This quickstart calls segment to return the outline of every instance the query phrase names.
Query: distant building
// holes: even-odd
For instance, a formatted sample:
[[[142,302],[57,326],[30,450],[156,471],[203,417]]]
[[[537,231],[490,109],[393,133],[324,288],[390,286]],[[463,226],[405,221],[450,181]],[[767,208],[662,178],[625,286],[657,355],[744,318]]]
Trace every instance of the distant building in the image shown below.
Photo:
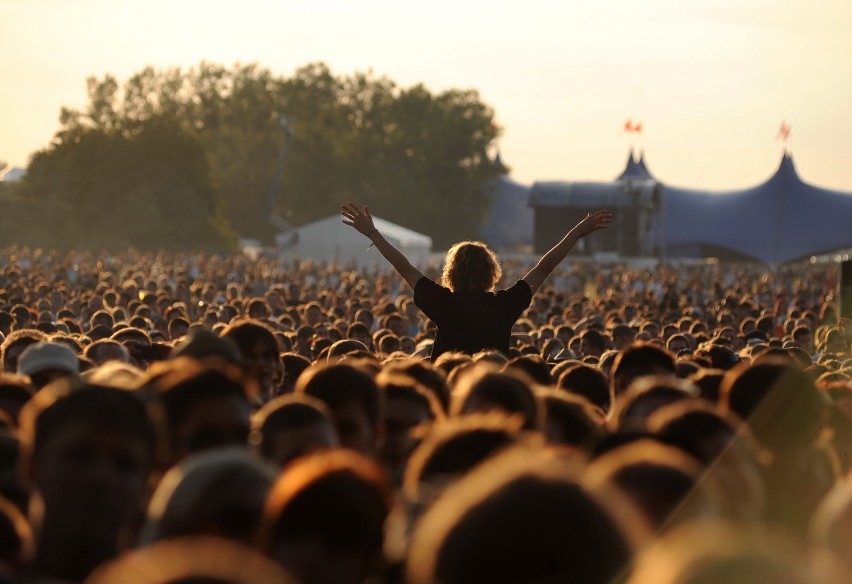
[[[623,256],[651,256],[657,253],[657,218],[663,194],[663,186],[648,172],[643,155],[636,159],[631,150],[624,171],[612,182],[535,182],[530,192],[529,203],[534,212],[534,251],[538,254],[544,253],[561,240],[565,233],[589,213],[601,209],[611,210],[614,214],[614,221],[610,229],[582,242],[584,253],[601,252],[616,253]]]
[[[489,184],[487,190],[490,206],[480,232],[481,239],[496,251],[528,251],[533,238],[533,210],[528,203],[530,187],[514,181],[507,174],[503,175]],[[503,166],[498,152],[494,161],[498,166]]]
[[[790,152],[784,153],[777,171],[766,181],[752,188],[720,192],[666,186],[648,171],[643,154],[637,159],[631,151],[624,171],[613,182],[535,182],[530,190],[529,203],[534,212],[534,250],[542,254],[560,240],[565,231],[593,210],[610,209],[616,214],[612,228],[582,242],[587,246],[578,253],[612,252],[624,256],[645,256],[679,258],[717,257],[728,260],[754,260],[775,263],[783,263],[852,247],[852,193],[821,188],[804,182],[797,173]]]

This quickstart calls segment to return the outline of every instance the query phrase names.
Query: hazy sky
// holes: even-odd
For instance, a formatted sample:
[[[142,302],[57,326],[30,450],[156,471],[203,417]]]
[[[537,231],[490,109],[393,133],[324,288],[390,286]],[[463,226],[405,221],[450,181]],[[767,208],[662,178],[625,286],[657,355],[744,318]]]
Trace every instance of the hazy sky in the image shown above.
[[[209,0],[0,0],[0,159],[23,166],[32,152],[45,146],[57,129],[61,105],[84,106],[86,76],[112,73],[122,81],[145,66],[191,66],[203,60],[225,64],[255,62],[285,76],[310,61],[324,61],[340,75],[370,69],[405,86],[421,82],[432,90],[474,87],[495,110],[504,132],[498,146],[515,179],[609,180],[621,171],[631,139],[618,131],[628,117],[644,122],[643,144],[650,169],[662,181],[678,186],[733,188],[754,185],[773,173],[783,148],[774,138],[783,118],[792,125],[791,145],[800,174],[811,183],[852,191],[852,0],[581,0],[535,1],[465,0],[424,2],[355,0],[248,0],[222,2]]]

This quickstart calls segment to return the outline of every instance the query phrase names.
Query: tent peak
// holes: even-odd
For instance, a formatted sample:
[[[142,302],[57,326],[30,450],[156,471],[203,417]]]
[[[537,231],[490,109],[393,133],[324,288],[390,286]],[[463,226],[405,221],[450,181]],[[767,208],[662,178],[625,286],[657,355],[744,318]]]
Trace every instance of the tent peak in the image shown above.
[[[644,159],[644,150],[640,150],[640,154],[638,160],[632,146],[629,151],[629,155],[623,172],[617,177],[616,181],[631,180],[655,180],[646,167]]]
[[[499,150],[500,149],[497,149],[494,156],[492,161],[495,166],[505,169],[505,165],[503,163],[501,154]],[[505,171],[504,174],[506,174]]]
[[[776,177],[791,180],[801,181],[801,180],[796,170],[792,155],[789,151],[785,149],[782,156],[779,166],[773,178]]]

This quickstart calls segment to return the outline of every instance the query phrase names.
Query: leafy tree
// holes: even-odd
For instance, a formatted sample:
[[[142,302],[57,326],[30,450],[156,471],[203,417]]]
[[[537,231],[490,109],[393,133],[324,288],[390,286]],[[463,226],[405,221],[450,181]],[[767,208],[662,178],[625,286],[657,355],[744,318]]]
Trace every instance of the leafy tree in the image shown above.
[[[119,131],[115,117],[102,127],[76,129],[33,157],[26,177],[14,193],[20,216],[27,219],[24,232],[20,234],[23,241],[51,247],[117,248],[128,247],[178,249],[224,248],[234,246],[234,237],[217,206],[216,197],[204,151],[194,138],[182,134],[179,127],[167,119],[155,117],[135,126],[132,131]],[[109,105],[104,101],[97,114],[101,120],[110,120]]]
[[[25,191],[58,207],[66,204],[87,216],[101,218],[103,230],[115,229],[108,216],[131,209],[138,218],[138,231],[122,232],[137,243],[161,221],[166,221],[159,232],[179,242],[227,240],[226,221],[242,236],[268,238],[275,232],[267,218],[275,212],[297,225],[335,213],[341,202],[352,197],[370,203],[380,215],[431,235],[440,247],[461,238],[475,237],[488,203],[486,184],[500,171],[485,154],[497,134],[493,112],[473,90],[450,90],[435,95],[422,85],[401,89],[391,80],[368,73],[337,77],[321,62],[304,66],[289,77],[279,77],[254,64],[225,67],[204,62],[187,70],[145,68],[121,85],[113,76],[87,80],[89,100],[82,110],[63,109],[54,144],[33,159]],[[195,209],[198,223],[194,236],[170,231],[175,209]],[[280,154],[287,147],[280,181],[276,181]]]

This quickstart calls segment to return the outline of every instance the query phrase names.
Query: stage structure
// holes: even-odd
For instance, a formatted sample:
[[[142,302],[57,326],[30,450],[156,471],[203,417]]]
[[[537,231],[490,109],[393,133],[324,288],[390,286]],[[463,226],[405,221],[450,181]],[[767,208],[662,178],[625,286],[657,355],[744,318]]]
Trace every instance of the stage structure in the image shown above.
[[[540,254],[546,252],[562,238],[567,230],[591,212],[602,209],[612,210],[615,218],[611,228],[582,242],[585,246],[576,251],[581,254],[614,253],[623,256],[657,256],[660,252],[659,234],[661,229],[659,223],[663,187],[648,170],[642,155],[637,159],[631,150],[624,170],[613,182],[535,182],[530,190],[529,203],[534,213],[534,234],[533,245],[535,253]]]

